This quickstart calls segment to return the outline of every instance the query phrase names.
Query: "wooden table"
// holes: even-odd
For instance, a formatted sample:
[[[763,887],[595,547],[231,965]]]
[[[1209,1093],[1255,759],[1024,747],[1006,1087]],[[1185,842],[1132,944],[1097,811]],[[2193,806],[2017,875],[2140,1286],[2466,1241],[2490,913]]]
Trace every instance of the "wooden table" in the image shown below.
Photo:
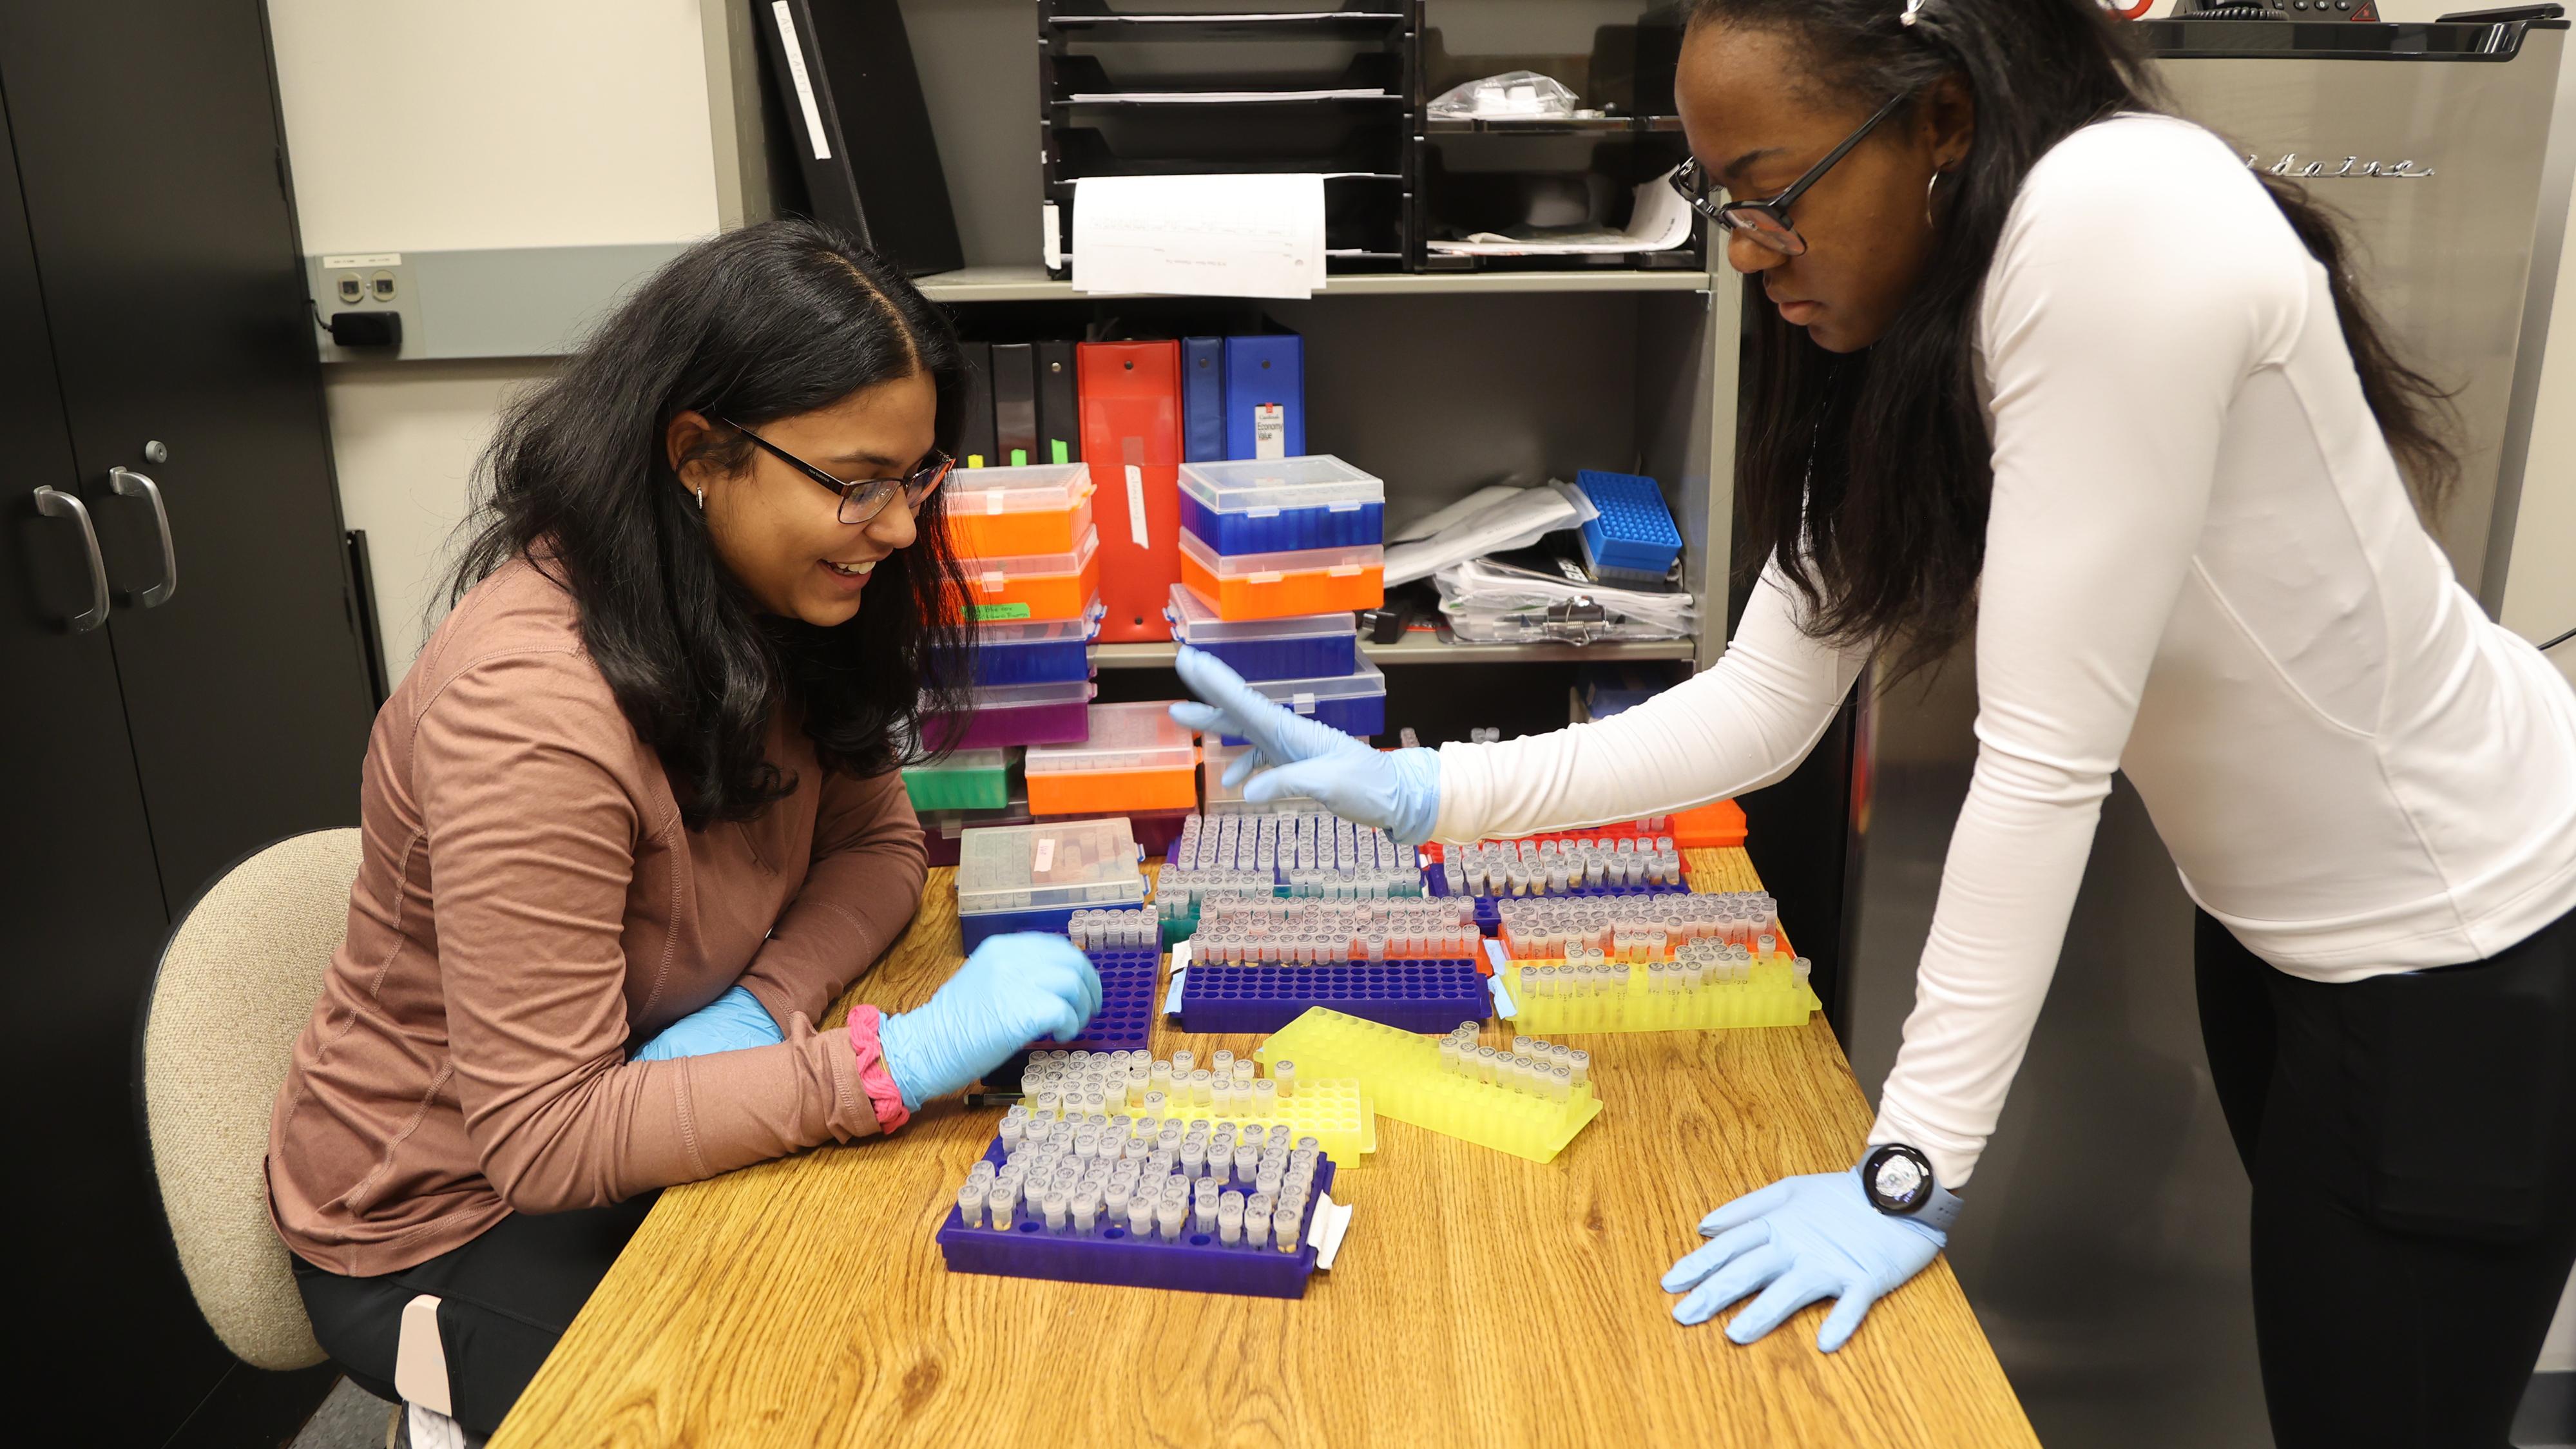
[[[2037,1443],[1945,1260],[1880,1302],[1849,1346],[1829,1357],[1812,1346],[1827,1304],[1812,1307],[1751,1348],[1673,1321],[1656,1278],[1693,1244],[1704,1212],[1784,1174],[1845,1168],[1858,1157],[1871,1115],[1821,1014],[1803,1028],[1585,1036],[1608,1107],[1552,1164],[1537,1164],[1380,1118],[1378,1151],[1333,1183],[1356,1214],[1336,1265],[1293,1302],[949,1274],[931,1236],[999,1115],[934,1103],[895,1138],[822,1149],[667,1191],[493,1441],[494,1449],[579,1445],[1063,1446],[1461,1444],[2004,1446]],[[949,871],[934,870],[914,928],[848,999],[900,1010],[924,1001],[960,959]],[[1742,852],[1706,852],[1692,867],[1704,889],[1753,888]],[[1190,1037],[1158,1025],[1155,1049],[1251,1050],[1255,1037]]]

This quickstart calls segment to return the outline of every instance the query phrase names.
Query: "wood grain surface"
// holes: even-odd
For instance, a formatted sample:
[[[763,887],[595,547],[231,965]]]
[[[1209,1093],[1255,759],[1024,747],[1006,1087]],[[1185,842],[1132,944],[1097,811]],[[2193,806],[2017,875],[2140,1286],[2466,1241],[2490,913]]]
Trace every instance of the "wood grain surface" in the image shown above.
[[[1380,1118],[1378,1151],[1333,1185],[1356,1213],[1337,1263],[1294,1302],[949,1274],[932,1236],[1000,1113],[934,1103],[897,1136],[829,1147],[668,1191],[491,1443],[497,1449],[579,1445],[1325,1445],[2028,1446],[2037,1442],[1944,1259],[1878,1304],[1844,1351],[1821,1356],[1812,1345],[1827,1305],[1813,1306],[1753,1347],[1674,1323],[1657,1282],[1710,1208],[1788,1173],[1842,1169],[1857,1158],[1871,1115],[1821,1014],[1803,1028],[1583,1036],[1607,1110],[1551,1163],[1541,1165]],[[898,1010],[924,1001],[961,958],[948,871],[935,870],[912,931],[846,999]],[[1741,851],[1696,852],[1693,877],[1705,890],[1754,888]],[[1256,1037],[1191,1037],[1158,1023],[1154,1049],[1251,1050]]]

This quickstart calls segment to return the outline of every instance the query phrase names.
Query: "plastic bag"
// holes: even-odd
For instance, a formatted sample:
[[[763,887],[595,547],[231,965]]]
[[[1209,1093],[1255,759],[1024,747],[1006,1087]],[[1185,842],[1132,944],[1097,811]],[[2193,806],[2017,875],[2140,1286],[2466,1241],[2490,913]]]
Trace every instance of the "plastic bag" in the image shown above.
[[[1435,118],[1510,119],[1570,119],[1577,114],[1578,97],[1558,80],[1522,69],[1457,85],[1428,104],[1428,115]]]
[[[1603,640],[1654,640],[1692,637],[1699,610],[1689,593],[1657,593],[1559,581],[1484,559],[1471,559],[1442,568],[1435,576],[1443,612],[1458,639],[1471,642],[1591,642]]]
[[[1569,484],[1553,481],[1545,487],[1501,490],[1487,504],[1450,523],[1427,539],[1396,544],[1384,550],[1384,582],[1388,587],[1430,576],[1449,564],[1530,545],[1549,532],[1578,527],[1599,514],[1588,498]]]

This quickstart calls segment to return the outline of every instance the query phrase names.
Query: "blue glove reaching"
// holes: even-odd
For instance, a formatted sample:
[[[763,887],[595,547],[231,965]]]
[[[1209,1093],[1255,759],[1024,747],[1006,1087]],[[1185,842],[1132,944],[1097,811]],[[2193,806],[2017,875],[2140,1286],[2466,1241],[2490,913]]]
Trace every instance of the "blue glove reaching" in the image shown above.
[[[1432,837],[1439,808],[1439,757],[1435,750],[1416,748],[1387,753],[1310,718],[1300,716],[1263,696],[1220,660],[1184,646],[1175,657],[1179,677],[1204,703],[1182,702],[1171,707],[1172,718],[1195,731],[1240,737],[1254,746],[1228,769],[1222,781],[1229,788],[1242,786],[1245,799],[1259,804],[1294,795],[1313,799],[1341,817],[1387,830],[1400,844],[1419,845]]]
[[[1852,1336],[1875,1301],[1926,1267],[1946,1243],[1946,1233],[1913,1219],[1883,1214],[1868,1201],[1857,1171],[1790,1177],[1738,1198],[1708,1215],[1698,1230],[1714,1239],[1678,1261],[1660,1280],[1665,1292],[1688,1292],[1674,1308],[1675,1319],[1688,1326],[1703,1323],[1724,1307],[1760,1289],[1760,1296],[1727,1324],[1726,1335],[1738,1345],[1758,1340],[1808,1304],[1830,1297],[1839,1300],[1822,1325],[1816,1345],[1822,1352],[1835,1352]]]
[[[986,939],[927,1003],[909,1012],[887,1016],[880,1023],[879,1040],[884,1060],[908,1110],[918,1110],[924,1101],[962,1089],[1041,1036],[1063,1041],[1075,1038],[1099,1007],[1103,990],[1093,965],[1063,936],[1016,932]]]
[[[636,1053],[634,1060],[649,1061],[711,1054],[777,1044],[784,1040],[783,1033],[758,999],[745,988],[736,985],[703,1008],[671,1024]]]

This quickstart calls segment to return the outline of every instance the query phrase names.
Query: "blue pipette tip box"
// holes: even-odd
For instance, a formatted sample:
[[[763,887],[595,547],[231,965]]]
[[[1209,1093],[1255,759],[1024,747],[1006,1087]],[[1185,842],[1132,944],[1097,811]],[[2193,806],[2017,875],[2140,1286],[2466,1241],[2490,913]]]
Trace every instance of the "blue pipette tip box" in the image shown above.
[[[1582,469],[1575,483],[1599,513],[1580,528],[1586,555],[1598,570],[1662,579],[1680,553],[1683,542],[1659,487],[1651,477]]]
[[[1482,980],[1472,961],[1409,960],[1332,965],[1234,966],[1193,962],[1184,977],[1181,1016],[1183,1030],[1193,1033],[1274,1033],[1316,1005],[1412,1032],[1443,1032],[1464,1019],[1483,1015],[1487,999]]]
[[[1079,1283],[1299,1299],[1316,1264],[1317,1250],[1306,1240],[1314,1214],[1332,1185],[1336,1166],[1327,1154],[1317,1162],[1313,1195],[1294,1231],[1299,1247],[1291,1254],[1272,1247],[1222,1246],[1216,1234],[1185,1231],[1177,1240],[1137,1239],[1122,1225],[1096,1224],[1091,1233],[1051,1232],[1040,1222],[1022,1221],[1006,1232],[987,1225],[969,1229],[952,1201],[936,1237],[950,1271]],[[987,1148],[984,1158],[999,1166],[1006,1155],[998,1138]]]

